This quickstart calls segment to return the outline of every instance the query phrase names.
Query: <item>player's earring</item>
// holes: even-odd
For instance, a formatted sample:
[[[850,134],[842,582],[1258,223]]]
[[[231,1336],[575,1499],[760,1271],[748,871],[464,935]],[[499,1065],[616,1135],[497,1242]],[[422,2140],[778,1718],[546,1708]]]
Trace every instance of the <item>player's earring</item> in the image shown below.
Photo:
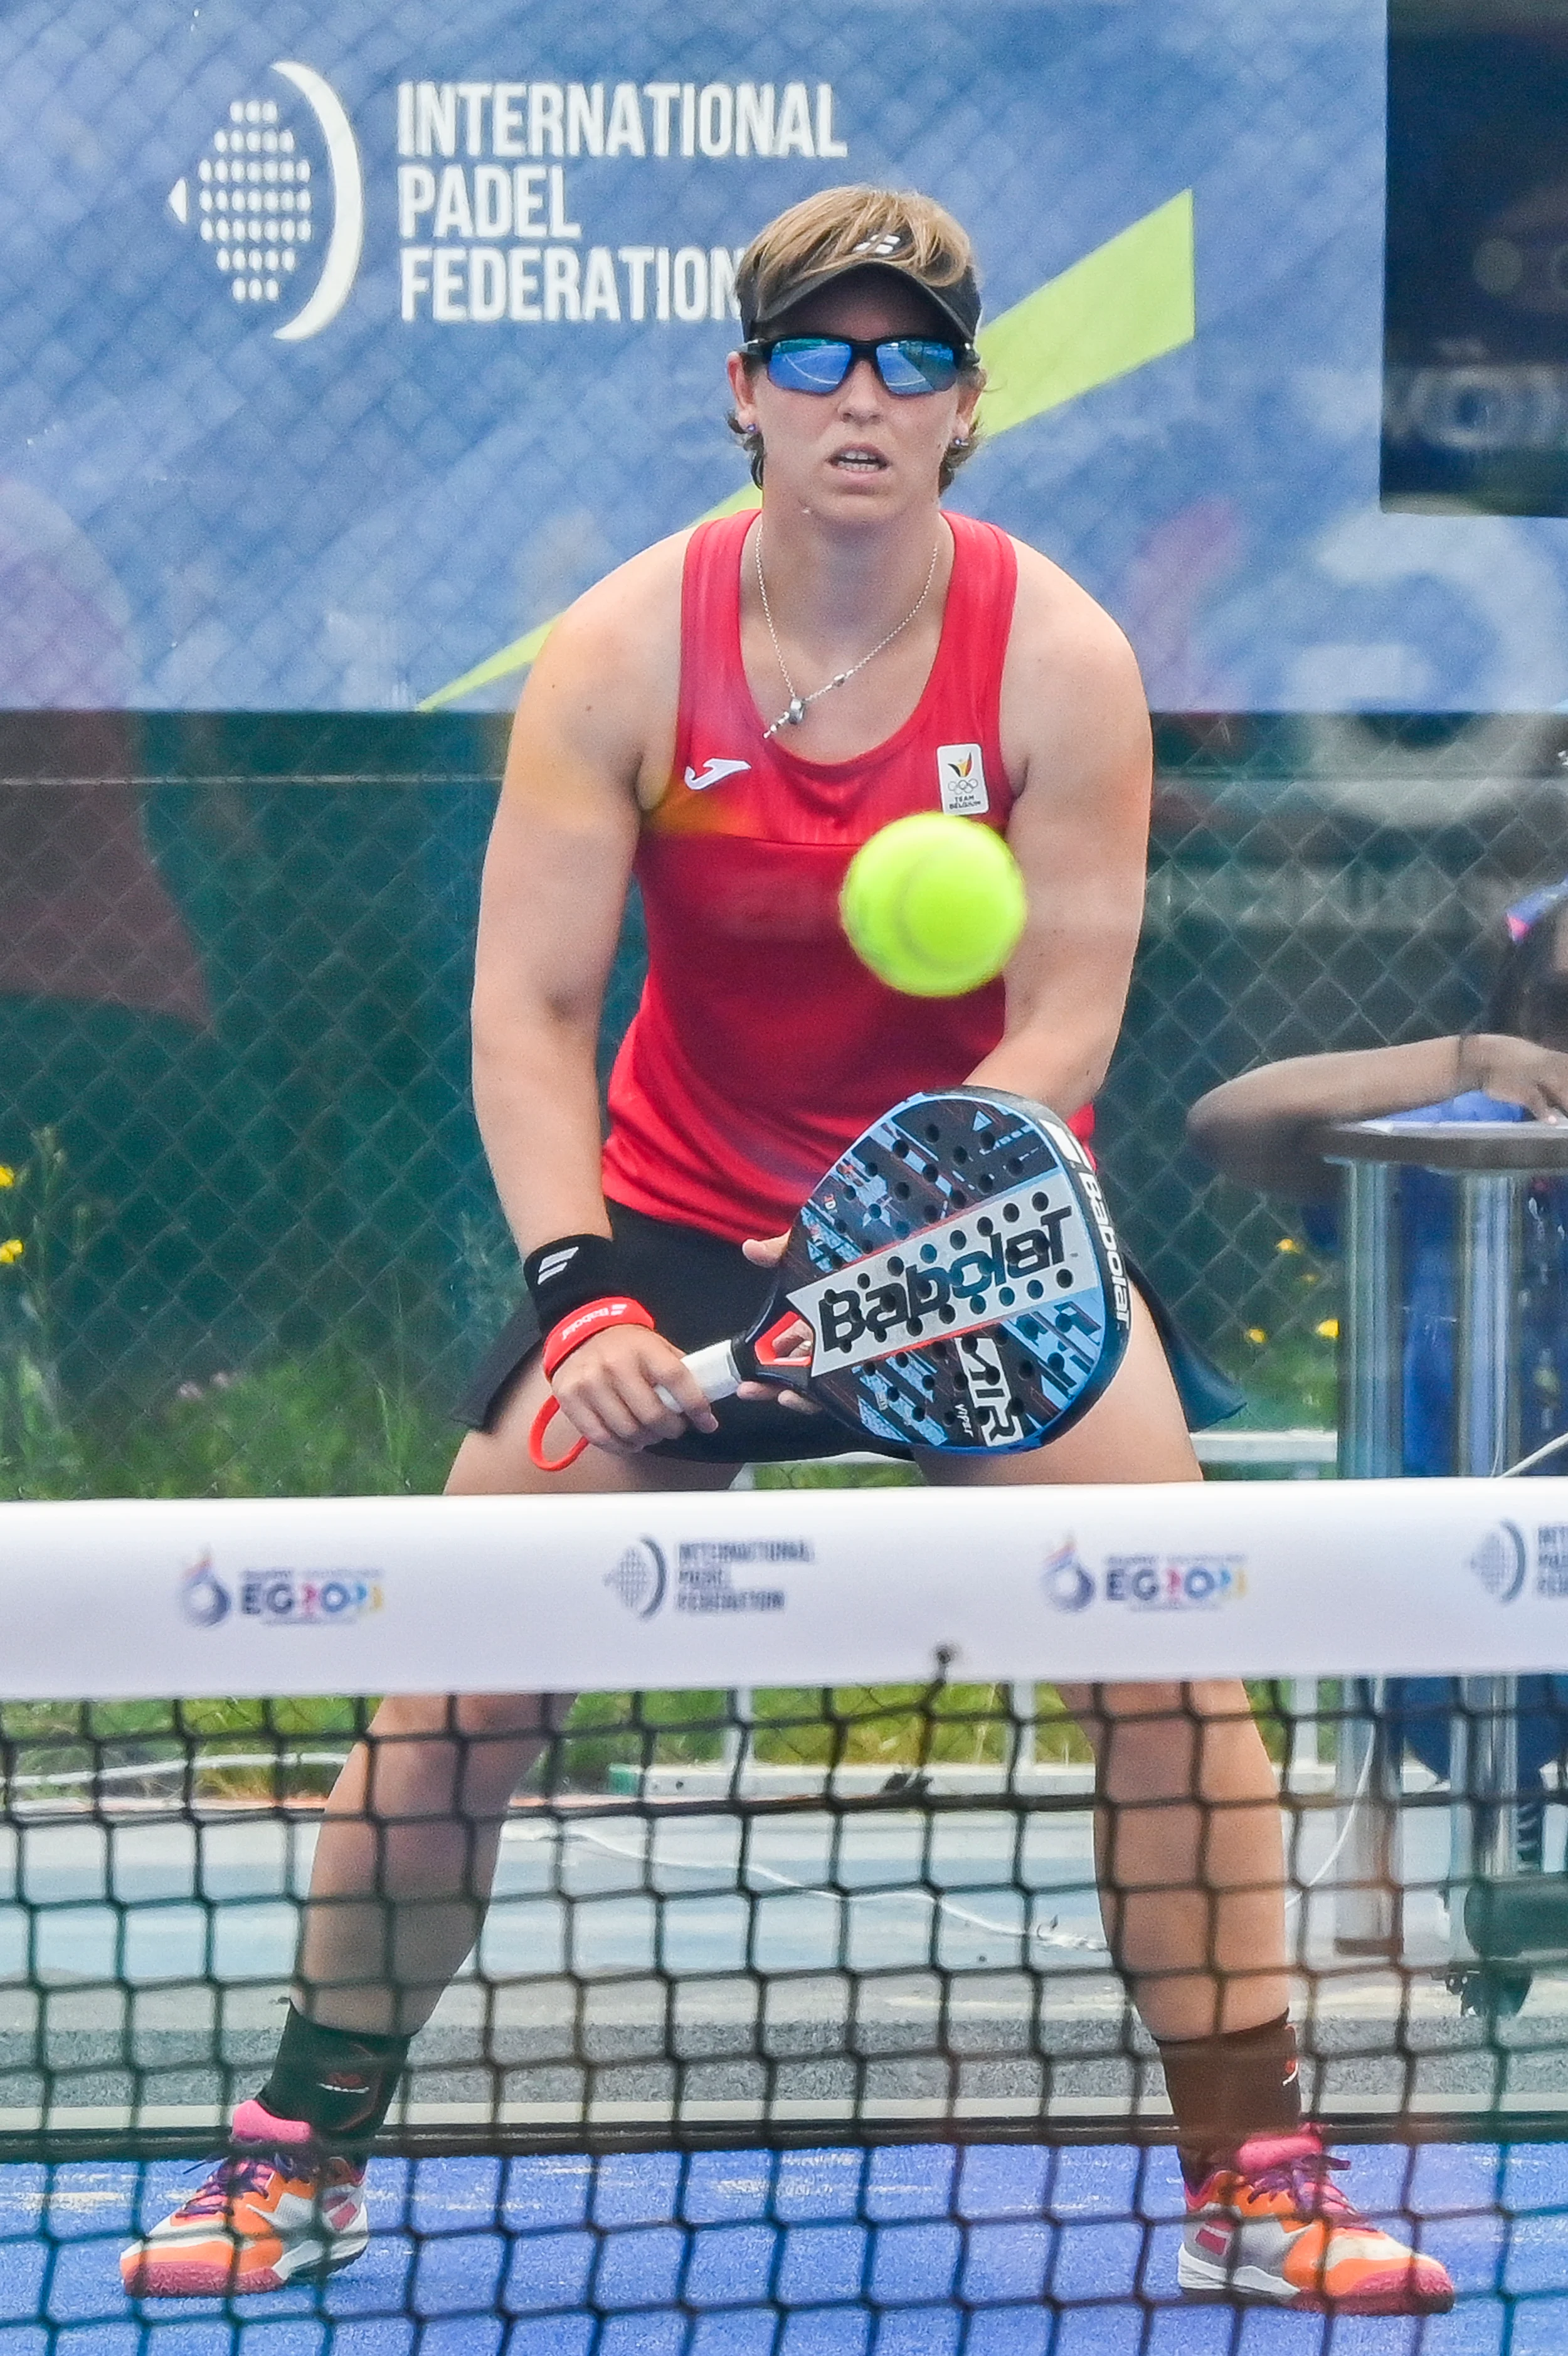
[[[949,447],[952,452],[956,453],[967,449],[971,437],[965,434],[955,434],[950,441]]]

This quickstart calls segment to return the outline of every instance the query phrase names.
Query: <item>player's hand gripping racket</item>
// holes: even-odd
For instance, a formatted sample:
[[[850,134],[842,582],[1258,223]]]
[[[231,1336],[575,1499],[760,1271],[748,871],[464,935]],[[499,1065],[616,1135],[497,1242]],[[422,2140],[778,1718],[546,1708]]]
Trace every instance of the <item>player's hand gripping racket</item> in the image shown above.
[[[1129,1282],[1093,1166],[1080,1141],[1047,1108],[999,1091],[965,1087],[909,1098],[864,1131],[818,1184],[793,1224],[767,1304],[747,1335],[693,1353],[685,1361],[710,1401],[731,1396],[744,1381],[805,1392],[859,1435],[924,1449],[992,1453],[1028,1451],[1067,1430],[1104,1391],[1122,1361],[1130,1323]],[[558,1405],[548,1398],[529,1436],[535,1463],[561,1471],[588,1445],[581,1437],[563,1457],[545,1460],[542,1440]],[[777,1344],[802,1322],[810,1329],[810,1355],[779,1357]]]

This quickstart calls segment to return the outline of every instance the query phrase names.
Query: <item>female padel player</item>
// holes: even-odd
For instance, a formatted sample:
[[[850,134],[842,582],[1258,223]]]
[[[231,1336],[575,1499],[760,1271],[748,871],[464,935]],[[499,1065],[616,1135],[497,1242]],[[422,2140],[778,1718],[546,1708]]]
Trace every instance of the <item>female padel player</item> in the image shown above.
[[[737,272],[744,345],[729,361],[732,419],[763,492],[762,508],[683,532],[629,562],[579,600],[552,634],[522,697],[485,871],[475,1008],[475,1099],[498,1193],[525,1258],[531,1299],[484,1367],[450,1486],[456,1494],[723,1488],[744,1461],[836,1451],[838,1433],[759,1395],[709,1408],[678,1355],[745,1328],[769,1290],[766,1248],[848,1141],[905,1094],[973,1079],[1042,1101],[1083,1123],[1115,1044],[1143,905],[1151,737],[1135,660],[1117,627],[1056,565],[993,526],[943,513],[940,497],[976,440],[979,297],[968,238],[926,198],[850,187],[811,197],[762,231]],[[1449,2304],[1448,2277],[1352,2211],[1299,2110],[1284,1966],[1283,1867],[1275,1781],[1241,1686],[1219,1682],[1072,1693],[1099,1758],[1101,1882],[1109,1941],[1163,2058],[1190,2195],[1181,2286],[1315,2308],[1427,2309]],[[389,1698],[342,1774],[323,1824],[293,2004],[272,2075],[233,2117],[234,2151],[197,2195],[125,2254],[125,2282],[143,2295],[263,2290],[348,2262],[367,2242],[361,2166],[419,2029],[474,1944],[485,1911],[504,1812],[550,1719],[542,1697]],[[904,813],[945,808],[1007,833],[1030,886],[1031,922],[1004,981],[948,1001],[895,996],[858,964],[838,929],[837,894],[853,850]],[[1125,1360],[1105,1394],[1071,1431],[1032,1455],[921,1459],[933,1483],[1184,1482],[1200,1477],[1153,1318],[1140,1301]],[[602,999],[634,873],[647,914],[649,979],[613,1076],[603,1142],[593,1064]],[[592,1444],[563,1476],[534,1470],[528,1434],[549,1387],[560,1403],[551,1445],[576,1430]],[[618,1300],[648,1321],[611,1314],[558,1364],[539,1348],[572,1312]]]

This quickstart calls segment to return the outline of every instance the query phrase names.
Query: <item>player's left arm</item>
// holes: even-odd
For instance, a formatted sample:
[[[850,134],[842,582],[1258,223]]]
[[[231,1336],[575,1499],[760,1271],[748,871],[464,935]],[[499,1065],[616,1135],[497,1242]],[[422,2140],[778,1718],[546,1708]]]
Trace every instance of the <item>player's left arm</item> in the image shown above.
[[[1017,796],[1007,835],[1029,885],[1029,920],[1006,976],[1007,1018],[1003,1039],[970,1077],[1044,1102],[1065,1117],[1091,1100],[1104,1080],[1120,1028],[1143,909],[1152,778],[1152,751],[1147,708],[1136,659],[1122,632],[1085,593],[1039,552],[1019,546],[1019,579],[1001,696],[1002,750]]]

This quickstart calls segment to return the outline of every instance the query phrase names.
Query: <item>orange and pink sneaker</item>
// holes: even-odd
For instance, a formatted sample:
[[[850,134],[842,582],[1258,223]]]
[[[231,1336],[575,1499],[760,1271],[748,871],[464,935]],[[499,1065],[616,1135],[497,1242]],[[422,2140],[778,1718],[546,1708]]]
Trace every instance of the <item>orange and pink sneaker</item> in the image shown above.
[[[278,2119],[252,2100],[235,2111],[231,2132],[237,2147],[187,2201],[122,2254],[121,2270],[125,2290],[136,2298],[232,2297],[279,2290],[301,2280],[322,2277],[355,2261],[368,2244],[363,2166],[322,2152],[306,2123]]]
[[[1179,2286],[1188,2297],[1271,2304],[1314,2313],[1408,2315],[1445,2312],[1454,2305],[1454,2285],[1440,2262],[1403,2244],[1357,2211],[1332,2179],[1349,2163],[1328,2155],[1315,2128],[1305,2126],[1292,2133],[1253,2136],[1197,2189],[1188,2189],[1188,2216],[1179,2264]]]

